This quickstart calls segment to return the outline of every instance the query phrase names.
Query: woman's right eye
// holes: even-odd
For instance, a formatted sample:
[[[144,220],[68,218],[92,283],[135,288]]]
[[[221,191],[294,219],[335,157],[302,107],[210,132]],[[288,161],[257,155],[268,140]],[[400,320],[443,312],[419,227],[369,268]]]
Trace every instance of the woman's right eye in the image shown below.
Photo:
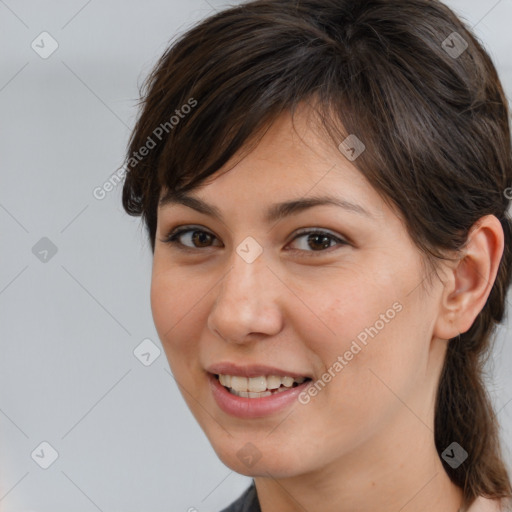
[[[163,243],[175,245],[184,250],[192,250],[206,247],[210,247],[209,242],[217,238],[212,234],[199,228],[184,227],[172,230],[162,241]],[[192,244],[190,245],[182,242],[187,240]]]

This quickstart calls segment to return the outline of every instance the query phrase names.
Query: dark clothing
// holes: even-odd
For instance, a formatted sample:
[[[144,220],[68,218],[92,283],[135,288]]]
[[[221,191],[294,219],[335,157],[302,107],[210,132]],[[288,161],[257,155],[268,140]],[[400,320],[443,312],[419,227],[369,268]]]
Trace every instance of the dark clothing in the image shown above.
[[[261,511],[253,479],[251,486],[234,502],[226,508],[220,512],[261,512]]]

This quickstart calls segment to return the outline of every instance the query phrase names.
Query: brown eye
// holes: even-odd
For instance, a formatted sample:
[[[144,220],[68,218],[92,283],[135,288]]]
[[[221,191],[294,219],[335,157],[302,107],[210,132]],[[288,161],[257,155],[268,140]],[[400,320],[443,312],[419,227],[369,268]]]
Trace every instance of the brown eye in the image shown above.
[[[212,235],[203,231],[193,231],[192,234],[191,239],[195,246],[201,247],[208,246],[208,242],[211,241]]]
[[[349,243],[339,237],[324,231],[313,231],[308,231],[302,232],[297,235],[292,242],[302,239],[304,240],[299,244],[299,248],[294,250],[298,250],[302,252],[308,252],[312,253],[317,252],[325,252],[325,250],[336,245],[347,245]]]
[[[163,239],[162,242],[170,244],[175,244],[181,246],[186,249],[196,249],[210,247],[212,242],[216,237],[212,234],[201,229],[185,228],[174,230]]]

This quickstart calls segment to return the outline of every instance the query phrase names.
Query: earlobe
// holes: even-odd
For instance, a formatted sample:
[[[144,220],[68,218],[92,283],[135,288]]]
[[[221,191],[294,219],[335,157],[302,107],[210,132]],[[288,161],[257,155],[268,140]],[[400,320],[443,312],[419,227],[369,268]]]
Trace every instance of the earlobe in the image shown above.
[[[440,313],[436,323],[435,335],[442,339],[451,339],[461,333],[467,332],[484,306],[494,284],[504,248],[504,233],[500,222],[494,215],[487,215],[476,222],[471,229],[466,243],[457,262],[449,268],[440,306]]]

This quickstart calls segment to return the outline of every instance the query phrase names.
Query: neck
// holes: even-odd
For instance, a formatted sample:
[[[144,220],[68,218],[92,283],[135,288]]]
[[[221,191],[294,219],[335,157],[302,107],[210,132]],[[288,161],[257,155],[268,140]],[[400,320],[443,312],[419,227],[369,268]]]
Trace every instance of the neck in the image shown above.
[[[447,512],[458,512],[462,505],[463,491],[452,483],[444,469],[435,447],[432,430],[406,409],[394,428],[389,429],[377,439],[365,444],[310,473],[281,478],[259,476],[254,478],[262,512],[294,512],[299,511],[317,512],[366,512],[378,510],[382,512],[430,512],[435,509]]]

